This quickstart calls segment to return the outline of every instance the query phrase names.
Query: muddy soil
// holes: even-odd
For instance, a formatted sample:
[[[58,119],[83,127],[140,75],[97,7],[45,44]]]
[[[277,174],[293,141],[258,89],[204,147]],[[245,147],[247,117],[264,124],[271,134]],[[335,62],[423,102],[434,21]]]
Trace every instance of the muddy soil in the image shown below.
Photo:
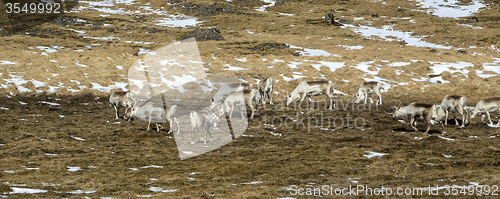
[[[221,197],[225,198],[244,197],[271,198],[293,196],[286,189],[293,185],[304,188],[325,185],[336,187],[346,187],[359,184],[371,187],[420,187],[454,185],[467,185],[471,182],[487,185],[499,184],[498,170],[500,150],[498,130],[489,127],[477,119],[464,129],[457,128],[451,118],[443,136],[437,125],[432,126],[429,136],[422,134],[425,127],[423,120],[418,123],[419,132],[415,132],[407,125],[391,119],[386,113],[392,111],[391,104],[384,104],[378,107],[347,104],[347,100],[338,102],[338,110],[324,110],[323,103],[309,111],[305,104],[298,108],[282,108],[278,105],[261,107],[255,119],[250,120],[248,130],[240,137],[220,148],[208,153],[181,161],[173,136],[190,137],[190,132],[172,135],[167,132],[168,125],[161,125],[161,131],[145,131],[147,123],[139,120],[126,121],[114,118],[114,110],[107,101],[107,96],[79,95],[70,96],[58,95],[28,96],[1,98],[3,107],[10,110],[0,110],[0,117],[3,125],[1,143],[2,170],[15,173],[2,172],[0,179],[11,184],[24,184],[34,189],[48,190],[47,192],[29,195],[34,198],[81,198],[82,194],[73,193],[78,190],[96,191],[82,195],[93,198],[102,197],[127,198],[140,196],[167,197]],[[381,157],[366,158],[368,151],[387,154]],[[151,187],[161,188],[164,192],[153,192]],[[8,197],[26,197],[25,193]],[[79,167],[77,171],[71,172],[70,167]],[[2,192],[9,192],[9,188],[4,186]],[[51,105],[43,102],[52,102],[60,105]]]

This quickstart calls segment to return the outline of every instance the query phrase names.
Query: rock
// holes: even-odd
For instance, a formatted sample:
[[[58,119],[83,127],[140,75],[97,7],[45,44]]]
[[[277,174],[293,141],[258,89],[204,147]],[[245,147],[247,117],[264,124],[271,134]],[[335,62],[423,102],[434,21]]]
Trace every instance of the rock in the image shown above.
[[[196,38],[196,41],[205,41],[212,40],[221,41],[225,41],[225,38],[220,34],[220,30],[217,28],[211,28],[209,29],[197,29],[190,31],[186,32],[183,37],[178,38],[178,40],[182,40],[194,37]]]
[[[349,24],[349,21],[345,19],[341,19],[340,18],[339,23],[344,24]]]
[[[327,13],[325,17],[325,23],[329,24],[333,24],[335,23],[334,19],[334,15],[331,13]]]
[[[468,23],[475,23],[479,22],[479,19],[477,17],[473,16],[469,17],[466,19],[467,24]]]
[[[285,1],[283,0],[277,0],[274,5],[279,5],[284,4]]]
[[[114,28],[111,28],[107,29],[107,32],[113,33],[115,30]]]
[[[468,53],[464,50],[457,50],[457,52],[456,50],[457,54],[466,54]]]
[[[439,52],[435,49],[431,49],[429,52],[435,53]]]
[[[148,33],[152,33],[153,34],[161,31],[163,30],[157,29],[153,27],[154,28],[150,28],[148,31]]]
[[[93,21],[93,25],[96,26],[100,26],[104,25],[104,23],[100,21]]]

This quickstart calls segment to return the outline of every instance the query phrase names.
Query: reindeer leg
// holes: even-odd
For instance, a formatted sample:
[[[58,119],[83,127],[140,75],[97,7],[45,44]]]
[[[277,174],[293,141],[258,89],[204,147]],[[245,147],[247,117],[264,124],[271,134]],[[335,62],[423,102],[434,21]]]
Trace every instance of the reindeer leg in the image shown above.
[[[208,136],[209,132],[210,134],[209,130],[210,132],[210,128],[209,126],[206,130],[205,135],[204,144],[207,144]]]
[[[304,94],[301,99],[298,106],[299,106],[299,109],[306,96],[305,94]]]
[[[418,130],[414,125],[413,127],[413,124],[414,122],[416,126],[416,119],[413,117],[411,117],[410,120],[410,127],[412,127],[416,133]]]
[[[463,110],[457,110],[457,112],[459,112],[462,116],[462,125],[458,128],[462,128],[465,127],[466,119],[466,118],[465,114]]]
[[[149,120],[147,128],[146,132],[147,131],[149,131],[150,127],[151,119],[151,115],[149,115]]]
[[[209,128],[207,132],[209,134],[210,138],[209,142],[211,142],[213,139]]]
[[[155,122],[157,130],[157,132],[161,131],[159,130],[159,126],[158,123]]]
[[[379,103],[377,104],[382,105],[382,98],[380,93],[378,94],[377,94],[379,101]]]
[[[131,119],[131,117],[129,115],[127,121],[130,121]],[[131,110],[128,110],[129,113]],[[127,108],[126,111],[127,113]],[[130,108],[129,107],[129,109],[130,109]]]
[[[428,134],[429,129],[430,131],[431,125],[432,125],[430,119],[429,122],[426,118],[426,121],[428,124],[426,131],[425,130],[424,134]]]
[[[194,144],[195,130],[197,128],[193,127],[192,129],[193,129],[192,137],[191,140],[192,140],[191,144]]]
[[[371,94],[367,94],[370,99],[370,101],[373,105],[374,102],[371,96]]]
[[[177,134],[181,133],[180,132],[179,124],[177,120],[176,119],[175,117],[174,120],[177,125]]]
[[[493,126],[493,122],[491,120],[490,115],[488,111],[489,110],[486,110],[486,114],[488,118],[488,120],[491,126],[492,124]]]
[[[232,118],[232,114],[234,110],[234,104],[231,104],[231,106],[229,118],[230,120]]]
[[[253,119],[254,115],[254,107],[252,107],[254,106],[250,107],[252,112],[250,118],[251,119]]]
[[[169,129],[167,133],[171,133],[172,131],[172,125],[173,127],[172,123],[172,119],[170,118],[167,119],[169,123]]]
[[[309,108],[311,109],[315,109],[313,108],[314,104],[312,103],[311,96],[307,96],[307,101],[309,104]]]
[[[456,127],[457,126],[459,125],[459,124],[456,118],[456,111],[452,111],[454,118]]]
[[[424,111],[422,115],[422,116],[427,124],[427,128],[425,132],[423,133],[429,135],[428,132],[430,129],[432,125],[431,120],[431,115],[429,114],[432,114],[426,111]]]
[[[201,140],[204,141],[204,145],[205,144],[208,142],[206,141],[208,130],[209,132],[209,128],[207,128],[205,132],[205,136],[203,137],[202,135],[200,142]]]
[[[438,125],[440,125],[442,130],[442,134],[446,134],[445,130],[444,129],[443,123],[442,122],[438,120]]]
[[[272,95],[271,95],[273,91],[271,89],[267,94],[269,98],[271,106],[273,104],[272,99]]]
[[[115,110],[115,117],[116,115],[115,119],[119,119],[118,112],[119,108],[117,108],[114,104],[113,106]]]
[[[443,108],[445,112],[445,125],[447,125],[448,116],[449,112],[448,110]]]
[[[497,124],[497,126],[500,125],[500,118]],[[498,109],[499,111],[499,115],[500,113],[500,109]]]
[[[241,120],[242,120],[246,117],[243,115],[246,115],[247,111],[246,113],[246,109],[244,114],[242,109],[245,109],[241,107],[245,106],[245,104],[243,104],[243,106],[238,107],[239,110],[241,115]],[[250,108],[252,108],[251,106]]]
[[[465,123],[467,124],[471,123],[469,121],[469,113],[465,107],[464,110],[464,111],[466,115],[465,116]]]

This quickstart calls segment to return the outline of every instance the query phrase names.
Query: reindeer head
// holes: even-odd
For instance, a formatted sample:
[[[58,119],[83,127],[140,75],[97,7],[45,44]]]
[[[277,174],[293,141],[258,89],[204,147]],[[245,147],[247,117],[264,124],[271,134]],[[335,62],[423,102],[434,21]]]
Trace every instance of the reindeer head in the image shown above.
[[[432,118],[435,119],[439,120],[440,121],[446,114],[444,108],[442,106],[436,107],[435,105],[435,113],[433,113]]]
[[[129,119],[135,116],[136,116],[138,107],[137,108],[137,104],[138,100],[134,99],[132,103],[132,106],[128,112],[124,115],[124,119]]]
[[[398,103],[400,104],[396,107],[395,108],[395,109],[391,117],[393,119],[395,119],[400,116],[404,114],[401,113],[401,102]]]
[[[483,115],[484,113],[478,110],[475,109],[471,112],[470,113],[469,119],[473,119],[478,116]]]
[[[354,94],[353,97],[355,101],[355,103],[358,103],[362,101],[360,100],[364,100],[366,96],[365,97],[364,93],[362,93],[358,92]]]
[[[286,99],[286,107],[290,107],[288,106],[295,101],[299,100],[300,98],[300,96],[298,94],[294,96],[295,95],[290,94],[289,95],[287,91],[286,94],[287,92]]]

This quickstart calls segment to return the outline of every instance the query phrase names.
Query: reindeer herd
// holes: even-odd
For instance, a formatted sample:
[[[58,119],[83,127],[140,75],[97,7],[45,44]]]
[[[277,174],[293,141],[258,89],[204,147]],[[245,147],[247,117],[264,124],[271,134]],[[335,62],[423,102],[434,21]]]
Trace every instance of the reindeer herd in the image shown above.
[[[273,104],[272,98],[274,83],[272,78],[268,78],[258,83],[258,89],[254,90],[252,85],[247,83],[223,84],[212,98],[210,106],[200,110],[190,112],[189,117],[193,132],[191,138],[194,141],[196,130],[201,131],[200,136],[205,142],[213,140],[209,128],[215,128],[221,119],[226,115],[231,119],[234,109],[244,106],[248,106],[251,111],[250,120],[254,117],[255,109],[260,101],[265,107],[267,97],[269,104]],[[462,117],[460,128],[463,128],[472,119],[480,115],[482,116],[482,122],[486,114],[490,125],[493,125],[489,112],[500,111],[500,97],[492,98],[481,100],[477,103],[473,110],[469,113],[466,107],[466,98],[458,95],[446,95],[443,99],[440,105],[428,104],[413,102],[406,106],[401,107],[401,103],[397,106],[392,114],[391,118],[406,117],[410,120],[409,124],[413,130],[418,131],[416,127],[418,119],[422,118],[427,124],[427,130],[423,133],[428,135],[428,133],[434,120],[441,126],[442,133],[445,133],[444,126],[447,125],[448,115],[451,111],[455,120],[455,125],[459,125],[456,115],[458,112]],[[132,97],[130,93],[124,92],[115,92],[109,96],[109,101],[115,110],[115,117],[117,120],[120,107],[125,107],[125,112],[123,118],[130,121],[131,117],[137,117],[149,121],[146,132],[150,129],[150,125],[152,121],[156,123],[156,130],[159,131],[158,122],[163,121],[168,121],[170,125],[169,133],[172,132],[174,121],[177,125],[177,133],[180,132],[179,124],[175,116],[177,106],[174,105],[167,108],[162,104],[156,104],[150,101],[140,102]],[[285,96],[287,108],[294,102],[299,100],[299,107],[307,96],[309,103],[312,109],[311,96],[325,95],[330,99],[330,103],[325,108],[331,109],[337,107],[334,102],[333,87],[332,81],[301,81],[293,91]],[[363,83],[353,96],[355,104],[364,101],[365,105],[370,99],[370,103],[375,103],[370,95],[375,94],[378,98],[376,104],[382,106],[381,86],[381,82],[369,81]],[[244,113],[240,111],[242,118]],[[444,123],[442,121],[443,117],[445,118]],[[206,136],[201,136],[204,132]],[[500,119],[497,124],[500,125]]]

